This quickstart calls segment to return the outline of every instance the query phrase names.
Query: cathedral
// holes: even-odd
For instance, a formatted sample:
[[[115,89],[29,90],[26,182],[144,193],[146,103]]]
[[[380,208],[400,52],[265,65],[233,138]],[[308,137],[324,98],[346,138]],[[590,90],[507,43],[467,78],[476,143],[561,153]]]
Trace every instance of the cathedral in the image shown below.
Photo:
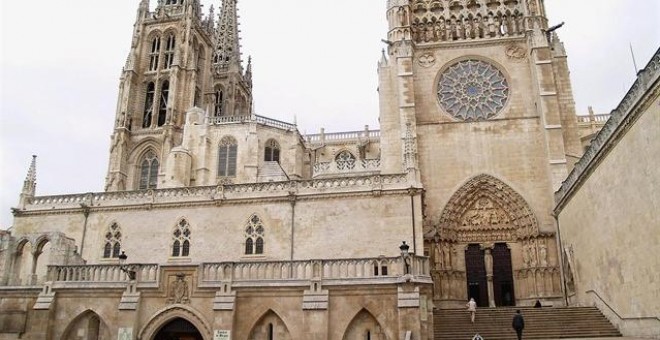
[[[653,270],[624,265],[644,258],[640,254],[620,257],[627,293],[609,284],[613,263],[588,257],[599,253],[595,243],[622,245],[600,234],[612,224],[612,238],[624,242],[629,232],[615,229],[619,222],[589,219],[613,202],[575,203],[622,193],[588,181],[630,164],[623,160],[608,171],[607,158],[617,154],[611,138],[623,140],[641,136],[625,155],[635,155],[652,164],[660,159],[658,147],[647,140],[659,131],[660,52],[640,74],[638,82],[585,152],[573,101],[566,50],[547,18],[543,0],[383,0],[388,26],[386,46],[378,63],[379,130],[358,127],[353,131],[301,135],[296,124],[254,114],[251,60],[241,60],[236,0],[223,0],[219,13],[202,13],[199,0],[159,0],[155,9],[140,0],[128,57],[121,76],[104,192],[36,197],[36,157],[32,159],[10,231],[0,233],[0,339],[242,339],[379,339],[434,339],[434,310],[461,307],[472,297],[480,307],[590,305],[621,318],[613,321],[624,333],[647,335],[659,330],[658,307],[647,302],[660,299],[658,259],[643,259]],[[647,166],[649,200],[638,202],[640,236],[632,241],[659,251],[658,218],[650,212],[658,206],[658,167]],[[632,285],[632,276],[648,288]],[[628,185],[641,189],[643,182]]]

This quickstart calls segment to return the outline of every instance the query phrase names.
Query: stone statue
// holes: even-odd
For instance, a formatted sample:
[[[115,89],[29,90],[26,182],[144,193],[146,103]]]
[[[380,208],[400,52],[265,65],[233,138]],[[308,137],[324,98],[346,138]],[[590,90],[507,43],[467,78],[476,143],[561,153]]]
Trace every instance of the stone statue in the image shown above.
[[[545,244],[541,244],[539,247],[539,260],[542,267],[546,267],[548,266],[547,257],[547,248]]]
[[[436,271],[438,269],[444,268],[443,267],[442,258],[442,254],[441,247],[439,243],[436,243],[434,247],[434,262]]]
[[[522,254],[524,266],[525,268],[529,268],[530,264],[530,262],[528,250],[528,245],[523,245],[522,250]]]
[[[485,249],[485,254],[484,258],[486,270],[486,272],[488,276],[492,276],[493,274],[493,258],[491,253],[491,249]]]

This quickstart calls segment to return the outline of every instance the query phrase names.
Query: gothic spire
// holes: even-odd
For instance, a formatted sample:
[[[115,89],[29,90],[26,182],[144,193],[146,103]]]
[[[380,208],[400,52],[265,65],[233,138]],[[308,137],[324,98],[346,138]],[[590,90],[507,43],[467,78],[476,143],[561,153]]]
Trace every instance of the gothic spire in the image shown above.
[[[27,199],[35,196],[36,186],[36,155],[32,155],[32,159],[20,196],[20,200],[19,204],[23,207],[26,201],[27,203]]]
[[[242,71],[240,60],[240,47],[238,33],[238,29],[237,0],[223,0],[222,7],[219,16],[219,23],[216,32],[215,40],[216,46],[214,57],[214,65],[220,69],[227,69],[231,66],[237,66],[239,71]]]

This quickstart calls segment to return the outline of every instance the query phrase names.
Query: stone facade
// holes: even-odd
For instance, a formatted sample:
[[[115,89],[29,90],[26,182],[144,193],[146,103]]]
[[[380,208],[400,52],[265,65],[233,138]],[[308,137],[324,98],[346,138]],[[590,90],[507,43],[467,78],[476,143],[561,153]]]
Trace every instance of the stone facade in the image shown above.
[[[30,339],[153,339],[164,334],[188,333],[203,339],[431,339],[433,335],[432,308],[462,306],[470,295],[483,306],[530,305],[539,300],[548,306],[565,304],[553,196],[582,154],[566,59],[561,40],[548,29],[543,1],[387,1],[388,45],[379,63],[380,128],[302,136],[295,125],[253,114],[251,61],[241,61],[236,0],[225,0],[217,21],[213,12],[204,17],[196,0],[164,0],[151,12],[147,0],[141,0],[128,60],[122,72],[105,192],[36,197],[36,158],[32,163],[16,210],[12,233],[3,233],[0,260],[0,334]]]
[[[613,111],[610,119],[594,140],[584,157],[573,171],[556,196],[558,204],[555,210],[560,226],[569,296],[572,303],[588,305],[596,304],[625,335],[659,338],[660,330],[660,310],[656,302],[660,297],[660,271],[660,262],[656,256],[647,256],[659,252],[660,236],[657,230],[660,220],[656,213],[660,208],[658,159],[660,161],[660,146],[654,141],[660,131],[660,50],[644,70],[639,73],[637,81],[617,109]]]

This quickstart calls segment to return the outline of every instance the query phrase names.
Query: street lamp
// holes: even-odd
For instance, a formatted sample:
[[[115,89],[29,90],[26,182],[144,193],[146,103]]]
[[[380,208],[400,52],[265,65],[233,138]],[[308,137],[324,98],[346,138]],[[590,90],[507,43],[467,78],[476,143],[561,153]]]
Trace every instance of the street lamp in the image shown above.
[[[133,270],[129,269],[129,268],[126,264],[127,256],[123,250],[122,253],[118,256],[120,268],[122,272],[126,273],[131,281],[136,279],[136,272]]]
[[[407,245],[405,241],[403,241],[401,246],[399,247],[403,261],[404,265],[404,274],[410,274],[410,268],[409,245]]]

